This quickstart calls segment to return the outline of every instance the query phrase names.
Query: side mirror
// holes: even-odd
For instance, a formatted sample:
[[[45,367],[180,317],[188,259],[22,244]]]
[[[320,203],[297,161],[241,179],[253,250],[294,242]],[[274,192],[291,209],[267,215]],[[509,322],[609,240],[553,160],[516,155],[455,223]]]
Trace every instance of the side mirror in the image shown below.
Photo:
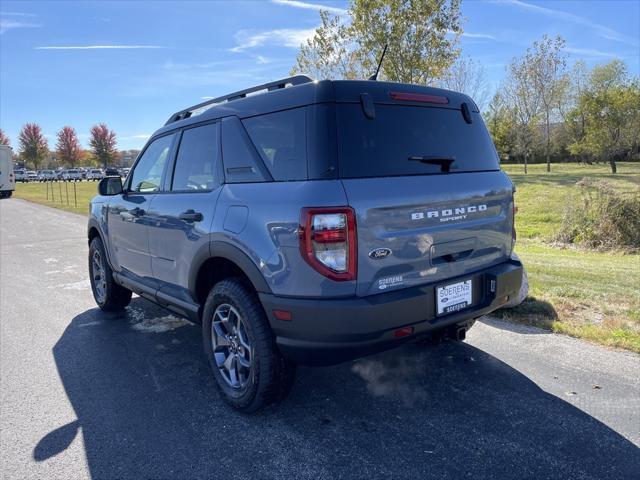
[[[101,179],[98,185],[98,194],[105,196],[111,196],[121,194],[123,190],[123,186],[121,178],[113,176]]]

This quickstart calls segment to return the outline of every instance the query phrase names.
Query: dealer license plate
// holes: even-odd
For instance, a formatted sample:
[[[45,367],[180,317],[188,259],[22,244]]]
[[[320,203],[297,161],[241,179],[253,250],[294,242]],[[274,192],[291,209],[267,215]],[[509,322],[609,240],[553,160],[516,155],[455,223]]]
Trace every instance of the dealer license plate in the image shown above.
[[[472,280],[468,280],[435,288],[436,289],[437,315],[443,315],[459,311],[466,308],[472,304]]]

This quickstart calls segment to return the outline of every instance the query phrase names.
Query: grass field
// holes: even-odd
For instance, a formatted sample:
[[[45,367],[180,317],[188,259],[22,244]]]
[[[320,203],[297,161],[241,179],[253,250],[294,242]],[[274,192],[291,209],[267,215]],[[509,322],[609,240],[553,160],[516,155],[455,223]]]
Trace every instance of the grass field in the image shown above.
[[[89,202],[91,198],[97,194],[97,186],[98,182],[90,181],[83,181],[79,182],[58,182],[40,183],[36,182],[28,183],[16,183],[15,197],[77,213],[87,215]]]
[[[608,164],[589,165],[553,164],[551,173],[547,174],[543,164],[530,165],[528,174],[524,175],[522,165],[503,165],[517,187],[516,202],[518,209],[516,224],[518,239],[516,250],[526,266],[530,283],[529,299],[518,308],[499,312],[499,316],[512,321],[534,325],[609,345],[640,352],[640,255],[634,254],[595,252],[554,244],[553,240],[561,224],[564,208],[577,192],[576,182],[585,177],[611,180],[620,191],[640,188],[640,163],[619,163],[618,175],[611,174]]]
[[[640,352],[640,255],[589,251],[558,245],[552,242],[562,221],[564,207],[577,192],[576,183],[585,177],[611,179],[620,190],[640,188],[640,163],[618,163],[618,174],[612,175],[607,164],[585,166],[573,164],[553,164],[551,174],[545,173],[545,164],[529,165],[529,172],[526,176],[521,165],[504,165],[504,170],[510,175],[517,187],[516,200],[519,210],[516,221],[518,236],[517,251],[527,268],[530,284],[529,298],[518,308],[500,311],[498,315],[510,321],[529,324],[613,346]],[[54,184],[54,200],[47,199],[45,184],[19,184],[15,193],[16,197],[87,215],[89,199],[96,193],[96,182],[76,182],[77,208],[73,196],[73,184]],[[70,201],[67,205],[66,188],[69,188]]]
[[[517,187],[516,200],[518,208],[517,225],[518,239],[535,238],[548,240],[556,234],[562,220],[564,206],[577,191],[575,184],[585,177],[612,180],[619,189],[624,190],[640,187],[640,163],[620,162],[618,166],[618,174],[611,174],[609,164],[580,165],[574,164],[552,164],[552,172],[547,175],[544,164],[528,165],[529,174],[524,175],[522,165],[503,165],[503,169],[507,172]]]

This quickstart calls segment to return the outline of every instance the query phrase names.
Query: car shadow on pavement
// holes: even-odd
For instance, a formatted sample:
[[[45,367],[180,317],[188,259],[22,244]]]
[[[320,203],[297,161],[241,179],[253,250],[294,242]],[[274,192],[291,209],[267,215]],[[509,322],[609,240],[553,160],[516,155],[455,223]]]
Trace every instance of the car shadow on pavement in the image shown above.
[[[283,403],[252,416],[235,413],[220,399],[201,348],[200,327],[182,321],[144,300],[135,297],[125,315],[108,315],[95,308],[75,316],[53,349],[57,369],[78,419],[47,434],[34,446],[33,459],[43,462],[66,449],[81,431],[91,478],[380,478],[595,478],[632,478],[640,469],[640,450],[622,436],[574,406],[546,392],[516,370],[488,354],[465,343],[445,343],[431,348],[415,344],[354,362],[326,368],[301,368],[292,395]]]

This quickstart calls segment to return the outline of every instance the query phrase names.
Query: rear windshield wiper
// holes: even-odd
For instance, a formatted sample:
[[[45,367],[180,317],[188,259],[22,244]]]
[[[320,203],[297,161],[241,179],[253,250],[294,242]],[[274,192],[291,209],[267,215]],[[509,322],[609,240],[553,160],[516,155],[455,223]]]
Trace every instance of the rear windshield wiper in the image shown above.
[[[450,171],[450,167],[455,161],[455,157],[437,156],[412,156],[407,160],[413,161],[417,161],[425,164],[434,165],[438,165],[441,167],[441,171],[446,173]]]

